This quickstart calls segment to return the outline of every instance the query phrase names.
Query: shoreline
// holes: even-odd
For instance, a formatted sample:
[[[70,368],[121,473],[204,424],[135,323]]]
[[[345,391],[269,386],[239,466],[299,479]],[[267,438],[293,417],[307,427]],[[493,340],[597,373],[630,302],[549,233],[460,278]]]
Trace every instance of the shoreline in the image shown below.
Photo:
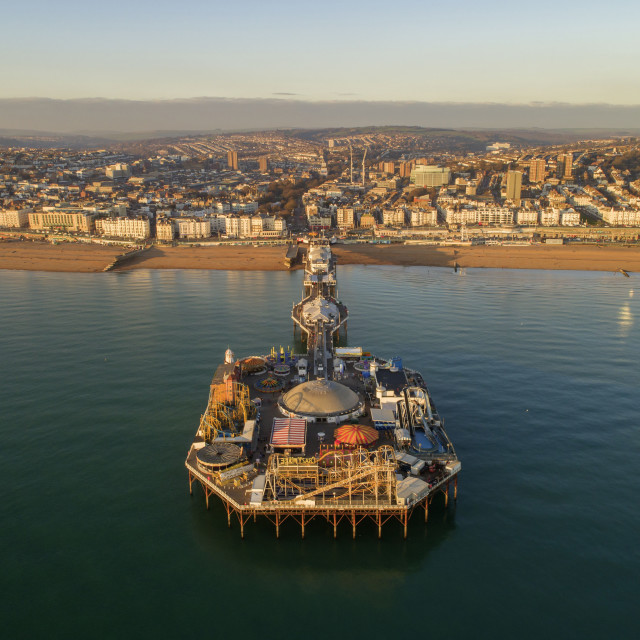
[[[500,268],[596,271],[617,271],[640,272],[640,245],[587,245],[476,246],[396,245],[336,245],[332,249],[340,264],[414,266],[476,268]],[[288,271],[284,264],[285,247],[220,246],[208,247],[153,247],[129,259],[114,271],[126,271],[138,269],[178,269]],[[122,251],[122,247],[64,243],[57,245],[27,242],[2,242],[0,246],[0,269],[9,270],[91,273],[103,271]]]

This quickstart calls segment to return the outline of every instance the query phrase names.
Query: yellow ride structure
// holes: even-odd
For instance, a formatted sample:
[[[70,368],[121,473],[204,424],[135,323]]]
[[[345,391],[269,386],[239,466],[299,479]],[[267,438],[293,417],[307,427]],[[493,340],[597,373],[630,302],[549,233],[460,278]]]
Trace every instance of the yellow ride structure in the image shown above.
[[[242,432],[246,421],[254,419],[256,415],[256,406],[251,402],[249,386],[230,379],[222,383],[211,385],[207,408],[200,421],[200,433],[206,443],[211,443],[217,438],[224,439],[238,435]]]
[[[396,504],[396,459],[392,446],[383,446],[373,452],[361,448],[354,450],[338,450],[331,452],[334,465],[328,468],[320,466],[320,458],[299,458],[281,454],[270,455],[265,480],[265,501],[289,499],[294,503],[313,500],[315,504],[370,505]]]

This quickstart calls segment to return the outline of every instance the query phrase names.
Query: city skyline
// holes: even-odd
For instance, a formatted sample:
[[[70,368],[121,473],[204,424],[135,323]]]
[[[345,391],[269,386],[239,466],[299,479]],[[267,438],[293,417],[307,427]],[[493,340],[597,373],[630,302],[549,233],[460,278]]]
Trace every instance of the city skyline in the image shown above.
[[[393,7],[377,0],[338,3],[330,0],[320,8],[288,0],[265,3],[250,1],[239,4],[187,0],[177,12],[173,3],[141,0],[133,5],[115,0],[108,9],[71,0],[53,4],[37,1],[26,6],[12,4],[3,14],[5,33],[0,51],[11,61],[0,90],[0,98],[41,97],[66,100],[99,97],[136,101],[189,99],[202,96],[249,100],[283,99],[308,103],[361,101],[533,105],[541,103],[640,105],[640,86],[633,80],[639,52],[634,28],[640,17],[640,7],[614,0],[604,7],[593,1],[560,3],[541,0],[525,14],[512,11],[513,4],[498,0],[482,3],[460,2],[456,7],[411,1]]]

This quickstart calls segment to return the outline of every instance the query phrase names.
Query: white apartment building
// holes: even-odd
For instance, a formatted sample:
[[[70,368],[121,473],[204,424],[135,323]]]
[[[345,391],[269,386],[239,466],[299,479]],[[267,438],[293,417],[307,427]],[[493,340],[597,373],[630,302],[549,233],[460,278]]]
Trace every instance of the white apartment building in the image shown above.
[[[176,218],[174,221],[179,239],[180,238],[191,239],[206,238],[211,236],[211,224],[209,218],[202,219],[194,218]]]
[[[514,220],[514,213],[512,209],[505,207],[491,207],[486,206],[478,208],[478,222],[484,224],[497,224],[501,225],[508,224],[513,224]]]
[[[382,212],[383,225],[394,226],[405,226],[405,213],[404,209],[400,208],[394,209],[384,209]]]
[[[158,219],[156,223],[156,235],[157,239],[161,241],[165,241],[169,242],[173,240],[175,235],[175,227],[172,220],[166,219]]]
[[[559,214],[559,210],[554,208],[545,208],[540,211],[539,221],[540,225],[545,226],[558,226],[560,217]]]
[[[440,210],[447,224],[476,224],[478,221],[478,210],[472,207],[456,209],[447,207]]]
[[[560,226],[579,226],[580,222],[580,214],[572,209],[565,209],[560,212]]]
[[[0,227],[11,228],[18,228],[28,226],[29,214],[33,209],[12,209],[10,210],[0,210]]]
[[[640,226],[640,210],[634,209],[617,209],[612,207],[608,210],[601,210],[601,216],[604,221],[611,225],[620,226]]]
[[[517,211],[516,216],[516,223],[520,225],[536,225],[538,222],[538,212],[533,209],[522,209]]]
[[[222,234],[226,232],[227,215],[216,215],[209,218],[211,227],[211,233],[218,233]]]
[[[150,222],[148,216],[134,218],[124,217],[108,218],[96,220],[95,223],[96,232],[109,237],[145,239],[151,236]]]
[[[422,208],[410,208],[410,223],[412,227],[433,226],[437,226],[437,210],[433,207],[426,207]]]
[[[338,227],[343,230],[347,230],[355,228],[355,213],[353,207],[338,207],[336,217],[336,222]]]

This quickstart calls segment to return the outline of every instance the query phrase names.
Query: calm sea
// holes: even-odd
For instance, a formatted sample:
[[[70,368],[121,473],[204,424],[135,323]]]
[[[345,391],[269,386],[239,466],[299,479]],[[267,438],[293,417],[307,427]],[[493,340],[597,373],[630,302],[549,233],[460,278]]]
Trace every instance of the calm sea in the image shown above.
[[[219,502],[206,512],[199,488],[189,497],[184,458],[206,400],[210,378],[228,345],[239,355],[269,352],[270,347],[291,344],[290,304],[300,296],[301,272],[134,271],[99,275],[0,271],[0,532],[1,636],[7,638],[244,637],[271,638],[640,638],[640,518],[639,495],[640,281],[608,273],[472,270],[457,274],[445,269],[347,266],[339,269],[340,296],[350,309],[349,342],[385,356],[402,355],[406,365],[422,370],[463,464],[457,507],[434,504],[427,527],[416,513],[404,542],[400,525],[389,524],[378,541],[374,527],[361,526],[354,542],[347,523],[334,541],[331,527],[319,521],[309,526],[304,542],[296,525],[287,523],[278,541],[271,524],[249,524],[243,541],[236,526],[229,530]]]

